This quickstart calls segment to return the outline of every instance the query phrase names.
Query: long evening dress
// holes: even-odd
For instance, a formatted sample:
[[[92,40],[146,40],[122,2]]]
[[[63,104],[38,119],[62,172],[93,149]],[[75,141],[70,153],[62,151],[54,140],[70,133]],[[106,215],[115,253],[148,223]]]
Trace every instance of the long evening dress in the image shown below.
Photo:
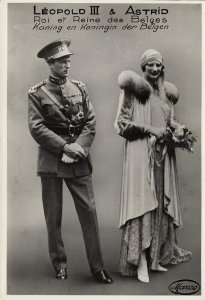
[[[181,249],[178,244],[176,232],[177,227],[172,217],[166,212],[164,200],[164,170],[165,156],[164,152],[165,146],[164,142],[160,142],[156,141],[154,152],[154,171],[155,193],[158,204],[157,208],[151,210],[138,217],[127,220],[126,223],[121,226],[122,230],[122,239],[120,255],[120,263],[119,267],[121,275],[130,276],[137,276],[137,267],[141,253],[145,250],[149,264],[149,267],[153,270],[157,270],[159,265],[163,266],[169,264],[176,264],[180,262],[191,260],[191,252]],[[163,101],[157,95],[150,97],[150,113],[152,126],[159,127],[166,127],[168,119],[170,118],[172,107],[169,101]],[[174,150],[166,150],[174,152],[168,154],[175,157]]]

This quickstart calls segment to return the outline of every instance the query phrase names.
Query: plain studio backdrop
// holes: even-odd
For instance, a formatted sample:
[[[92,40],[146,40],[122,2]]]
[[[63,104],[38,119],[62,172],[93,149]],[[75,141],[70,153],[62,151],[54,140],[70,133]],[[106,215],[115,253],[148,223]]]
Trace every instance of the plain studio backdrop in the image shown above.
[[[123,295],[170,294],[168,287],[174,281],[186,278],[200,282],[201,264],[200,260],[201,238],[201,159],[200,147],[201,115],[201,6],[189,4],[155,4],[132,4],[136,8],[155,8],[160,6],[169,10],[167,17],[170,29],[154,32],[150,30],[122,30],[120,24],[118,30],[110,30],[105,33],[101,30],[69,30],[65,28],[59,33],[53,31],[33,30],[33,4],[8,4],[8,253],[7,276],[8,294],[34,294],[38,295],[49,294],[110,294]],[[118,136],[113,127],[117,110],[120,90],[117,83],[118,74],[124,70],[132,70],[142,75],[140,68],[140,58],[143,52],[150,48],[157,49],[163,54],[165,68],[165,80],[172,82],[179,88],[180,98],[175,107],[177,119],[191,129],[197,137],[194,155],[182,150],[176,150],[183,226],[179,233],[179,243],[182,248],[192,251],[193,257],[191,262],[169,267],[169,271],[165,273],[151,273],[150,283],[145,285],[132,278],[122,278],[118,272],[118,266],[121,236],[118,224],[124,140]],[[70,77],[84,82],[88,87],[90,98],[95,110],[97,121],[96,135],[91,151],[93,166],[93,180],[102,248],[106,267],[114,278],[115,284],[105,287],[94,282],[89,273],[82,235],[74,205],[68,190],[64,189],[62,232],[66,250],[68,255],[69,279],[64,282],[57,281],[50,262],[47,246],[47,234],[42,205],[40,177],[36,177],[37,145],[29,133],[27,122],[27,94],[30,87],[48,77],[49,69],[45,61],[36,57],[37,52],[46,44],[59,38],[70,38],[72,55]],[[115,17],[125,17],[124,13],[129,6],[128,4],[100,4],[100,20],[109,19],[109,10],[114,7],[117,12]],[[70,4],[37,4],[37,9],[48,8],[89,9],[89,4]]]

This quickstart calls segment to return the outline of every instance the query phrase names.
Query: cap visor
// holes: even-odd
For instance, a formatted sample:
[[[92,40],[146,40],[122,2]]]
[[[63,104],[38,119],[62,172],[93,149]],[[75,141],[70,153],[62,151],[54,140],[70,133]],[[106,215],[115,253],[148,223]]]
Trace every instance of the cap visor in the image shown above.
[[[73,53],[68,50],[64,50],[66,51],[63,51],[52,56],[47,58],[47,60],[60,58],[61,57],[69,55],[73,55]]]

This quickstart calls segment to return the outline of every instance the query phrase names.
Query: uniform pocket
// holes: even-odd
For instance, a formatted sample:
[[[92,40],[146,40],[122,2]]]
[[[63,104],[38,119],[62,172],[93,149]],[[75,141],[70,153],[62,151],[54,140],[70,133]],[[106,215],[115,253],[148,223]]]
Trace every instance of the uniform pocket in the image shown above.
[[[77,104],[81,104],[80,103],[82,104],[82,96],[81,94],[78,94],[74,95],[72,98],[71,96],[71,101],[73,105]]]
[[[48,99],[43,99],[41,102],[42,109],[44,117],[47,118],[51,118],[51,117],[53,118],[56,114],[55,109],[56,111],[56,106],[53,101],[52,101]]]
[[[58,122],[63,121],[61,120],[65,118],[62,115],[62,113],[59,108],[52,100],[48,99],[42,99],[41,102],[42,112],[45,119],[45,120],[53,122]]]

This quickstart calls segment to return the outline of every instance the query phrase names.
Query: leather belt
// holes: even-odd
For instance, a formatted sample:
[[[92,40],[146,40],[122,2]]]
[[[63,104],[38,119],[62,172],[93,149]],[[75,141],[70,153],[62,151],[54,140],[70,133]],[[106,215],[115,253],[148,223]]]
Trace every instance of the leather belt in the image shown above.
[[[74,135],[78,135],[80,134],[82,130],[82,126],[76,126],[70,125],[69,127],[63,128],[48,128],[51,130],[55,133],[59,135],[67,135],[73,137]]]

